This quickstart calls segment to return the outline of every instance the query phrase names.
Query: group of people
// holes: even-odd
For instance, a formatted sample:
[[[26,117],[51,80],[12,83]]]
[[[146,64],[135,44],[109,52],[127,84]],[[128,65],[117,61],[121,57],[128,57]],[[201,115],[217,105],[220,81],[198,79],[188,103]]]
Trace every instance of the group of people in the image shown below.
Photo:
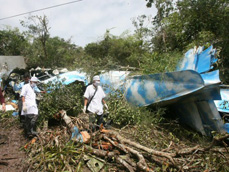
[[[15,92],[16,91],[20,91],[20,96],[18,105],[19,107],[19,117],[24,127],[25,132],[26,136],[33,136],[37,134],[36,131],[36,123],[38,116],[38,108],[36,100],[36,93],[39,92],[44,92],[40,90],[39,90],[37,86],[37,84],[39,81],[37,77],[31,77],[31,79],[29,74],[25,74],[24,77],[24,82],[19,84],[19,85],[14,84],[13,88]],[[103,117],[103,107],[105,107],[108,111],[108,107],[104,99],[106,95],[105,94],[102,87],[100,85],[100,77],[97,75],[93,77],[93,81],[91,85],[87,86],[87,87],[84,94],[84,104],[83,113],[88,113],[89,115],[89,121],[91,124],[95,124],[95,121],[97,126],[104,122]],[[0,101],[2,105],[2,110],[5,111],[5,100],[1,90],[0,91]]]

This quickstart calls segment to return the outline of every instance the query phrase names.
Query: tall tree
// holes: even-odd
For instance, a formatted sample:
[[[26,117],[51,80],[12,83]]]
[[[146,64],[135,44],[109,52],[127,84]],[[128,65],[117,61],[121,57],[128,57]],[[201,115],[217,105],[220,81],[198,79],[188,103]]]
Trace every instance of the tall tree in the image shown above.
[[[156,21],[155,29],[157,33],[156,35],[152,37],[154,48],[158,51],[162,52],[178,50],[182,51],[194,46],[195,45],[205,45],[214,44],[215,47],[221,49],[220,54],[220,63],[221,70],[224,74],[224,76],[229,75],[229,60],[228,56],[229,52],[229,41],[228,37],[229,31],[229,0],[180,0],[172,2],[173,8],[168,8],[168,14],[167,11],[167,6],[163,6],[168,1],[164,0],[147,0],[147,6],[153,5],[151,4],[154,3],[156,7],[162,7],[164,16],[158,11],[156,16],[154,21]]]
[[[30,16],[27,21],[21,21],[21,25],[24,27],[28,28],[28,30],[29,31],[25,32],[31,36],[32,36],[33,41],[39,40],[38,41],[40,42],[42,49],[42,54],[40,55],[41,61],[45,62],[46,61],[48,60],[48,57],[46,44],[50,36],[49,32],[50,28],[48,25],[48,19],[45,15],[43,16]]]

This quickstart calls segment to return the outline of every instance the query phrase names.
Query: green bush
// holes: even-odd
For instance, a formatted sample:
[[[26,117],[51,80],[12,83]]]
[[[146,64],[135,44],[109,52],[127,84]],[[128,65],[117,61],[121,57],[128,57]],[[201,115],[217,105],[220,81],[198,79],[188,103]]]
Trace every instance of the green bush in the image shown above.
[[[59,83],[54,85],[50,83],[47,87],[52,89],[51,93],[48,93],[44,94],[43,99],[40,101],[39,106],[39,112],[40,116],[39,117],[39,121],[42,122],[51,118],[53,118],[53,115],[57,113],[58,111],[63,109],[64,110],[73,112],[72,116],[76,116],[81,110],[83,105],[82,101],[83,99],[83,84],[79,83],[75,83],[68,85],[63,85]]]
[[[132,106],[125,100],[124,95],[118,90],[109,95],[108,107],[109,105],[109,118],[113,120],[114,123],[119,125],[122,126],[130,124],[138,124],[143,123],[144,125],[161,122],[163,119],[162,115],[164,114],[164,109],[160,108],[154,108],[153,110],[146,107],[138,107]]]

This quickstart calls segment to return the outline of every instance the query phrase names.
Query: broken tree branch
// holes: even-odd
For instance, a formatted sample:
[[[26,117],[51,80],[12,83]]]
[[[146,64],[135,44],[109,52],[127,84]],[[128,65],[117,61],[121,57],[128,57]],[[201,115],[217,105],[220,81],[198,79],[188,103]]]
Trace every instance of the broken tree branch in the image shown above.
[[[115,135],[118,140],[122,143],[124,144],[124,143],[128,144],[137,148],[145,151],[151,154],[163,157],[166,157],[168,159],[175,165],[175,163],[172,157],[174,157],[177,155],[174,153],[168,153],[160,151],[157,151],[141,145],[137,143],[130,140],[124,138],[116,132],[111,130],[107,131],[109,130],[107,130],[106,134],[111,135]]]
[[[98,149],[95,149],[87,145],[83,145],[85,146],[85,150],[86,150],[95,155],[103,158],[107,157],[111,159],[113,158],[115,159],[117,163],[121,164],[127,169],[131,172],[135,172],[135,169],[133,167],[120,157],[119,156],[119,152],[111,152]]]

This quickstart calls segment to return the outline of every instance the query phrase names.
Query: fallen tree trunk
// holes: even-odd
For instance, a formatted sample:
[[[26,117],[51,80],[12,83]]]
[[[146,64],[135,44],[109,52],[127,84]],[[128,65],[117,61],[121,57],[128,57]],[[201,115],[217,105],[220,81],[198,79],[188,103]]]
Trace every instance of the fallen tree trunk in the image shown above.
[[[159,156],[164,157],[168,159],[175,165],[175,163],[172,157],[174,157],[177,155],[174,153],[170,153],[159,151],[154,150],[147,147],[141,145],[137,143],[122,137],[122,136],[117,133],[117,132],[109,130],[107,130],[104,132],[108,135],[115,135],[115,136],[121,143],[130,145],[142,150],[146,151],[147,153]]]

